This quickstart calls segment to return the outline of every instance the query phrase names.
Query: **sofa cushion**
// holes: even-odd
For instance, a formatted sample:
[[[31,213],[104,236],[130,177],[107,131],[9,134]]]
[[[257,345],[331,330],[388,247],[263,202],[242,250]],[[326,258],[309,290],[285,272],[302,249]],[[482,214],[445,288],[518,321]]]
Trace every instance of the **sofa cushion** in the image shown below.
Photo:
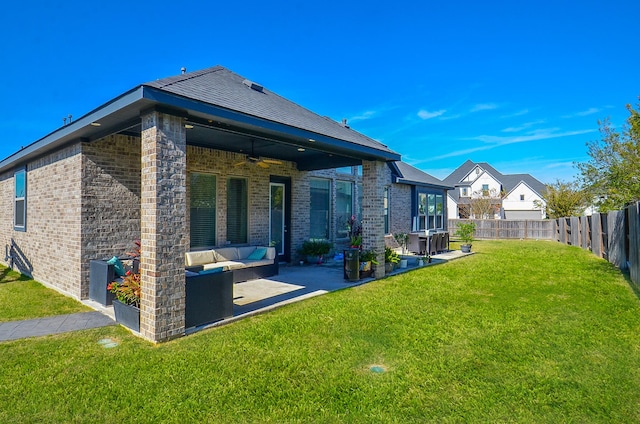
[[[207,264],[215,262],[215,259],[213,250],[204,250],[206,251],[187,252],[185,256],[186,262],[186,266],[194,266]]]
[[[237,247],[227,247],[225,248],[218,248],[214,250],[215,254],[215,262],[230,261],[235,261],[240,259]]]
[[[243,246],[237,248],[238,252],[238,259],[242,260],[247,259],[249,255],[253,253],[256,249],[256,246]]]
[[[263,259],[267,252],[267,248],[257,247],[251,254],[246,257],[246,259],[251,260],[259,260]]]
[[[273,264],[274,260],[265,259],[257,260],[253,260],[245,259],[247,260],[242,260],[243,266],[247,268],[252,267],[262,266],[269,265]]]
[[[220,267],[225,271],[243,268],[247,266],[242,262],[236,261],[221,261],[219,262],[203,266],[205,270]]]

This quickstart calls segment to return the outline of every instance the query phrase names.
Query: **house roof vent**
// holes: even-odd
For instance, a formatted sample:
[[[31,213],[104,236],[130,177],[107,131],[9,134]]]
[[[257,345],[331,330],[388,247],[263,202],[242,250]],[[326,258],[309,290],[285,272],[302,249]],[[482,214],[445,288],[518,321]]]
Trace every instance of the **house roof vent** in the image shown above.
[[[245,79],[242,83],[254,90],[262,93],[264,88],[260,85],[254,82],[247,79]]]

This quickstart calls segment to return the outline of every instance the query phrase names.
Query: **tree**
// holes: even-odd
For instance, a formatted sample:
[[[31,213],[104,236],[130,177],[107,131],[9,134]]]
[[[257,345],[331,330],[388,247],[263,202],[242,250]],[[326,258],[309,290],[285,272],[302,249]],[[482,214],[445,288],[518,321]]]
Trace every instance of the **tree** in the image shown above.
[[[481,190],[472,193],[469,205],[471,216],[477,219],[494,219],[495,215],[499,213],[502,203],[502,199],[505,194],[495,189],[490,190]]]
[[[587,202],[587,198],[584,191],[580,189],[577,182],[565,182],[558,180],[553,184],[547,184],[544,191],[543,196],[546,201],[546,208],[547,216],[553,219],[557,218],[582,215]],[[544,205],[537,199],[534,203],[536,207],[542,208]]]
[[[620,209],[630,202],[640,200],[640,113],[630,105],[625,106],[630,114],[621,131],[617,132],[608,119],[598,122],[600,128],[601,140],[594,141],[587,143],[588,154],[591,158],[587,163],[578,163],[577,166],[581,173],[580,179],[584,189],[594,201],[600,212]]]

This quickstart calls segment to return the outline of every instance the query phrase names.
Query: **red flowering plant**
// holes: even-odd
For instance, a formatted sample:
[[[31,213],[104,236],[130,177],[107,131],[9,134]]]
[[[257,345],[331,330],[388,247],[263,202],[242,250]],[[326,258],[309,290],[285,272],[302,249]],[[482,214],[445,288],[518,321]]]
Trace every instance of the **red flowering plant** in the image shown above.
[[[133,270],[127,270],[121,281],[112,281],[107,287],[108,290],[115,295],[116,299],[123,303],[133,305],[139,308],[140,304],[141,286],[141,277],[137,266],[133,265]],[[132,258],[134,264],[138,259],[139,261],[141,244],[139,240],[134,240],[134,248],[132,252],[125,253]]]
[[[134,273],[128,270],[125,275],[122,282],[113,281],[106,287],[110,292],[115,294],[116,299],[123,303],[133,305],[139,308],[140,304],[141,287],[140,282],[141,280],[140,273]]]

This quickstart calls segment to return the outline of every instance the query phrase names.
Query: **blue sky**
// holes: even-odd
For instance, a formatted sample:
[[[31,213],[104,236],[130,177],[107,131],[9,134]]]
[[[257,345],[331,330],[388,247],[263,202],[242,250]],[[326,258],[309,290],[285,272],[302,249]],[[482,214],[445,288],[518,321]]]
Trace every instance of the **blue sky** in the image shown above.
[[[639,0],[578,1],[403,1],[278,1],[260,2],[76,1],[57,2],[11,2],[4,5],[0,20],[0,158],[6,157],[58,128],[69,113],[77,118],[139,84],[179,73],[182,66],[191,71],[220,64],[315,112],[339,120],[347,118],[350,126],[401,153],[403,160],[441,179],[466,160],[487,161],[503,173],[529,173],[545,183],[572,179],[577,172],[572,163],[588,159],[585,143],[599,138],[597,121],[609,117],[615,126],[621,126],[628,115],[624,104],[637,104],[640,88],[637,20],[640,15]]]

